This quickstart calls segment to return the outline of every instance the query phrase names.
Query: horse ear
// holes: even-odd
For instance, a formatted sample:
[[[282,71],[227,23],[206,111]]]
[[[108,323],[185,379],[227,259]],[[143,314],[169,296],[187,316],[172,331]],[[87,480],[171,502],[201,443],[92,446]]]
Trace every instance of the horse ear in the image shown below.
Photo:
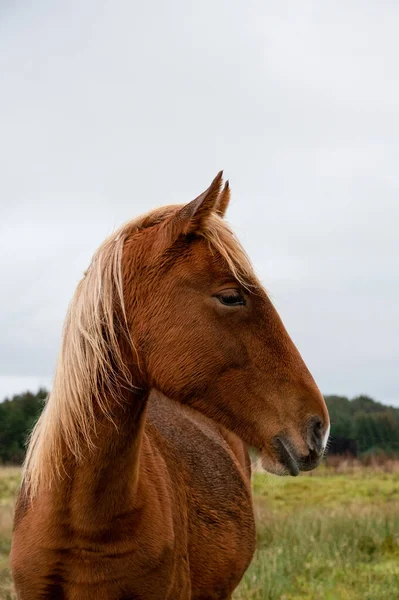
[[[227,180],[224,187],[221,192],[219,196],[217,205],[215,210],[217,214],[223,218],[226,212],[230,199],[230,192],[229,181]]]
[[[213,212],[218,210],[220,193],[222,182],[223,171],[220,171],[212,182],[208,189],[199,196],[184,206],[174,215],[169,224],[172,229],[172,236],[175,240],[181,234],[185,235],[200,230],[209,215]]]

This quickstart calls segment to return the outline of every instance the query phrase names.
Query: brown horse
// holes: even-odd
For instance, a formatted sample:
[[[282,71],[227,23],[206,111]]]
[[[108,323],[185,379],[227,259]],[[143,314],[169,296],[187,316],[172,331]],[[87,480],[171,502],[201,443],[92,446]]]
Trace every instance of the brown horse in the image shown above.
[[[274,473],[294,475],[317,466],[328,438],[329,418],[322,396],[240,246],[222,218],[229,200],[228,183],[223,189],[221,172],[204,193],[187,205],[160,208],[123,226],[100,247],[77,289],[68,312],[53,389],[31,437],[16,514],[11,560],[19,600],[59,599],[70,600],[197,600],[230,598],[255,552],[255,535],[250,486],[250,466],[245,444],[259,449],[266,469]]]

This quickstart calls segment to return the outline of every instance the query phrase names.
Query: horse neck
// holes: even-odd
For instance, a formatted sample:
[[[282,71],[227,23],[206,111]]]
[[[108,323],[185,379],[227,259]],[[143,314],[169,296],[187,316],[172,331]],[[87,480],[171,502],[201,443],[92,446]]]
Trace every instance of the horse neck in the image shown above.
[[[87,458],[78,464],[70,465],[67,470],[71,480],[69,509],[72,521],[76,527],[85,529],[88,534],[90,530],[98,530],[99,522],[106,527],[107,523],[127,510],[129,499],[133,501],[138,489],[141,448],[144,431],[148,393],[125,392],[124,399],[113,409],[112,422],[102,414],[99,418],[98,433],[95,444],[95,449],[87,453]]]

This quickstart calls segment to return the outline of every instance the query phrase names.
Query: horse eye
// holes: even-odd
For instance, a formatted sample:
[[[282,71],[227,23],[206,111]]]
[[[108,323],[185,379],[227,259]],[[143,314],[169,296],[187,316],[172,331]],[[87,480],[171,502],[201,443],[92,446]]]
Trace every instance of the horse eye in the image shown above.
[[[237,291],[229,291],[217,295],[218,299],[223,305],[233,307],[242,305],[246,305],[245,300],[241,294]]]

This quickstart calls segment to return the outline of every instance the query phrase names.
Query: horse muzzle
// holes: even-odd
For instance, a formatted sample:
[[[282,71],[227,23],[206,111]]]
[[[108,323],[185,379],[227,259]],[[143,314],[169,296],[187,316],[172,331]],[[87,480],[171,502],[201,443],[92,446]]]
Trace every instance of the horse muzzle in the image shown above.
[[[279,461],[283,466],[288,474],[295,476],[299,475],[300,471],[308,471],[316,468],[319,464],[323,455],[323,452],[318,452],[314,450],[309,450],[309,455],[303,456],[298,454],[288,439],[281,435],[274,438],[274,447]]]
[[[281,434],[277,435],[274,439],[274,447],[279,460],[289,474],[296,477],[300,471],[310,471],[318,466],[323,456],[327,441],[329,432],[329,427],[323,434],[323,429],[321,421],[316,418],[309,422],[306,433],[306,440],[308,448],[308,454],[304,455],[299,454],[287,435]]]

